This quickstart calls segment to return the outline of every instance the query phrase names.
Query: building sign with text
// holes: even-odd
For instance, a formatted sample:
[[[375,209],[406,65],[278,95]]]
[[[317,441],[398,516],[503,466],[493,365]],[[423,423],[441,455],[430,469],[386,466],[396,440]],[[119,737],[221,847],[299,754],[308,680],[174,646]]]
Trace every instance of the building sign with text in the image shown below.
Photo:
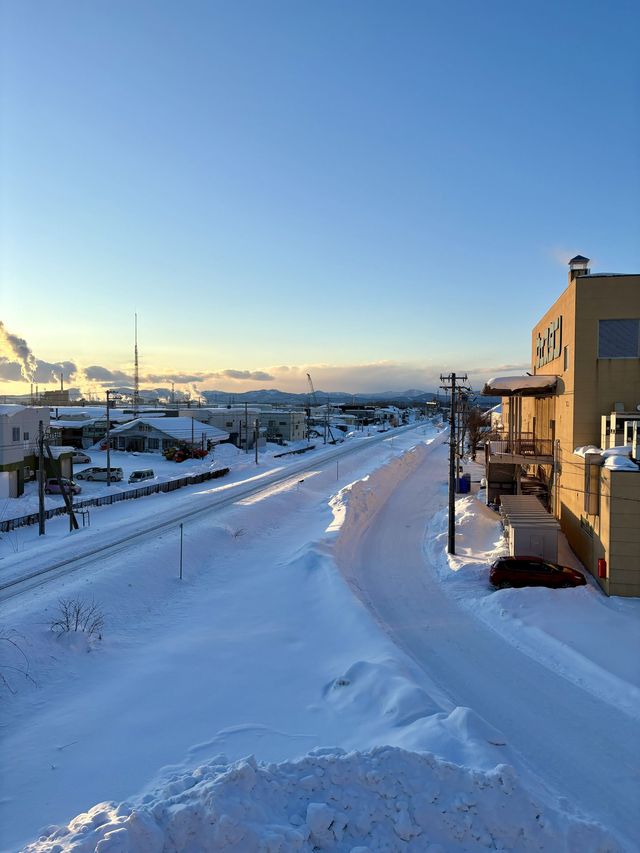
[[[535,367],[538,368],[546,364],[559,357],[562,352],[562,317],[560,316],[549,324],[542,334],[539,332],[536,339]]]

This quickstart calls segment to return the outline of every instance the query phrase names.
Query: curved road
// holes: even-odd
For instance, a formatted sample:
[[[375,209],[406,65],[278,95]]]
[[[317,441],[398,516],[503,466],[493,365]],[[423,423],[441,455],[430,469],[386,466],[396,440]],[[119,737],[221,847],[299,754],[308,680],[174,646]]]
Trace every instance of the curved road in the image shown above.
[[[446,478],[446,446],[436,442],[422,463],[400,483],[388,501],[378,510],[356,542],[350,541],[347,554],[336,554],[354,588],[394,640],[416,661],[437,689],[455,705],[469,707],[502,732],[510,746],[522,756],[524,761],[558,796],[563,796],[580,812],[622,836],[631,851],[640,837],[640,738],[636,722],[505,643],[497,634],[463,610],[444,592],[423,550],[426,519],[443,504],[443,484]]]

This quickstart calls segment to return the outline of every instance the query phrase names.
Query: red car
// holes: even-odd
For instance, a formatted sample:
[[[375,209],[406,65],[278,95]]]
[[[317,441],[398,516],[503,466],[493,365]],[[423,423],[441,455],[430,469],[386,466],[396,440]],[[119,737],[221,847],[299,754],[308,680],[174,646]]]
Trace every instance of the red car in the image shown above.
[[[492,585],[498,588],[534,586],[542,586],[554,588],[561,588],[581,586],[586,584],[585,576],[577,570],[535,557],[514,557],[506,556],[498,558],[491,566],[489,578]]]

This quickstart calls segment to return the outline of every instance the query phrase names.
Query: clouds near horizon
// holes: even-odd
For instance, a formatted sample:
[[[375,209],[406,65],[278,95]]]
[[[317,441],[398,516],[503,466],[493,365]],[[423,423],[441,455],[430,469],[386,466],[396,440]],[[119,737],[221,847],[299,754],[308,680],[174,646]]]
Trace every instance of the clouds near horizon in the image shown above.
[[[387,360],[350,364],[315,363],[298,365],[284,364],[259,369],[227,368],[211,371],[160,371],[146,372],[140,375],[141,388],[167,385],[186,386],[193,390],[256,390],[268,382],[284,391],[304,393],[308,388],[307,372],[311,375],[317,390],[359,393],[408,390],[413,388],[421,390],[432,390],[440,385],[440,375],[455,371],[460,374],[466,371],[473,387],[477,389],[491,376],[527,370],[528,363],[513,363],[485,366],[466,366],[462,363],[454,365]],[[13,384],[31,382],[42,384],[59,383],[61,374],[68,385],[71,381],[86,392],[113,387],[133,386],[134,378],[130,365],[124,368],[92,364],[82,367],[73,359],[50,362],[37,358],[24,338],[8,331],[0,320],[0,382]]]

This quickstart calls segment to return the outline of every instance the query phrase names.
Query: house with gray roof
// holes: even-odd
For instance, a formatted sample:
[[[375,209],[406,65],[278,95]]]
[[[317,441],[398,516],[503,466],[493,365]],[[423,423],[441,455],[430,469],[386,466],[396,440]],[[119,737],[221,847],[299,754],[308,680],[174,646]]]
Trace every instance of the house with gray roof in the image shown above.
[[[111,429],[112,448],[119,450],[142,452],[161,452],[181,444],[193,445],[206,450],[229,439],[229,432],[188,417],[141,417]]]

